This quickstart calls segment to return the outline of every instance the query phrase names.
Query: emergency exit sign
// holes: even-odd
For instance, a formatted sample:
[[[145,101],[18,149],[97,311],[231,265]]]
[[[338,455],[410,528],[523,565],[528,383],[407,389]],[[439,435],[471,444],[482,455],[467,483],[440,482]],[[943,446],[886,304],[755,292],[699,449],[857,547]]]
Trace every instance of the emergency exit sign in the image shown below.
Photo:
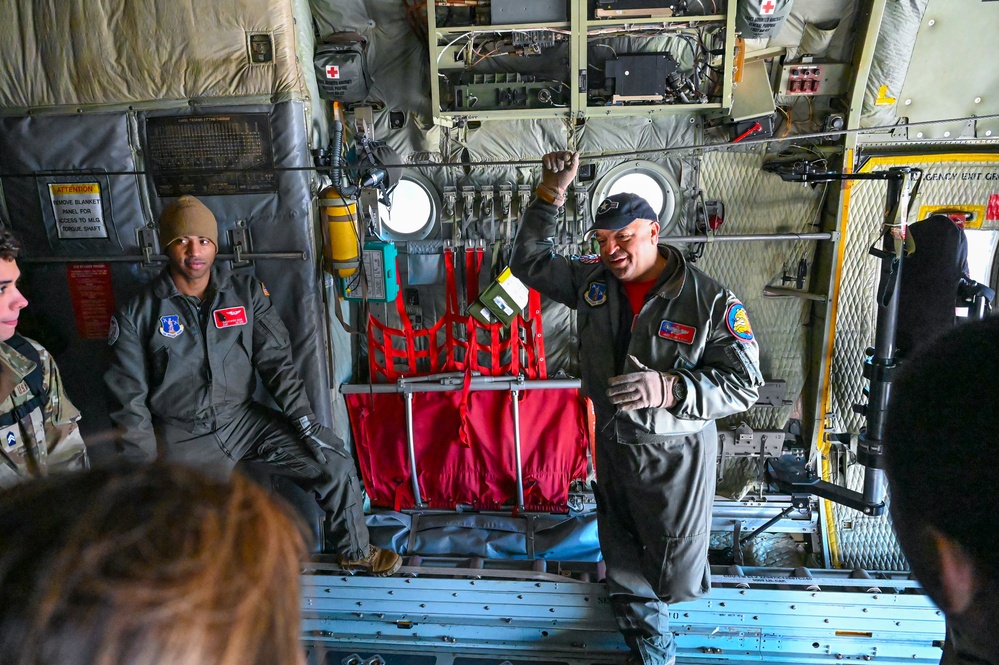
[[[50,198],[55,216],[57,233],[60,239],[98,238],[109,238],[103,215],[102,197],[99,183],[52,183],[48,185]]]

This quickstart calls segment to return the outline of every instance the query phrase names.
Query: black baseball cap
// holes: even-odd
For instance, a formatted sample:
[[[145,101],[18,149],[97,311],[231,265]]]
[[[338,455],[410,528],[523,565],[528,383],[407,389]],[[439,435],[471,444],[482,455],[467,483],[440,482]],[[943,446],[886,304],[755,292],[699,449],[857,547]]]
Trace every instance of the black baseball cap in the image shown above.
[[[658,216],[649,203],[641,196],[631,193],[620,193],[605,198],[597,208],[594,222],[585,234],[588,239],[595,230],[617,231],[627,226],[637,219],[647,219],[658,223]]]

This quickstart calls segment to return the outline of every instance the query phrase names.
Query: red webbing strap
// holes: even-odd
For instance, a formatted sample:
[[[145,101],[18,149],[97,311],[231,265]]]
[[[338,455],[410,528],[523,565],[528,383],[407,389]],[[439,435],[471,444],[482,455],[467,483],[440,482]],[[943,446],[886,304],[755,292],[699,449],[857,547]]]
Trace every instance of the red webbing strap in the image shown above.
[[[404,341],[408,366],[408,374],[413,375],[417,373],[417,364],[415,348],[414,331],[403,300],[403,290],[399,289],[395,302],[396,308],[405,333],[403,342]]]
[[[532,379],[547,378],[544,353],[543,333],[540,315],[540,294],[530,288],[528,308],[522,318],[525,331],[524,347],[526,352],[525,374]]]
[[[394,496],[394,510],[397,512],[401,512],[408,502],[404,500],[408,499],[407,492],[407,485],[403,479],[396,479],[396,488]]]
[[[494,375],[499,375],[504,373],[501,364],[501,352],[504,346],[500,336],[503,326],[500,323],[489,325],[490,338],[489,353],[491,372]]]
[[[458,308],[457,286],[455,272],[455,249],[446,247],[444,251],[446,281],[445,285],[446,299],[446,309],[444,318],[445,324],[445,339],[446,369],[449,371],[457,369],[463,369],[465,363],[460,363],[457,358],[457,347],[465,345],[455,338],[454,330],[455,325],[461,322],[461,317]]]
[[[466,301],[469,305],[479,297],[479,279],[484,258],[485,247],[472,247],[465,250]]]
[[[459,428],[458,432],[459,440],[464,447],[471,448],[471,439],[468,414],[469,409],[470,389],[470,384],[472,376],[471,368],[466,366],[459,403]]]

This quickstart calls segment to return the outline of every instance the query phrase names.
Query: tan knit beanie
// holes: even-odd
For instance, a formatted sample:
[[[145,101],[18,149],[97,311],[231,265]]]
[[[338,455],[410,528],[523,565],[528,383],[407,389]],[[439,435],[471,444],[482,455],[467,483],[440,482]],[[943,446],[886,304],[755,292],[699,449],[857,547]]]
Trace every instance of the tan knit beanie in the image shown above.
[[[178,238],[185,236],[198,236],[208,238],[218,247],[218,224],[212,211],[194,196],[184,195],[166,207],[162,212],[159,219],[159,237],[161,250],[165,251],[168,245]]]

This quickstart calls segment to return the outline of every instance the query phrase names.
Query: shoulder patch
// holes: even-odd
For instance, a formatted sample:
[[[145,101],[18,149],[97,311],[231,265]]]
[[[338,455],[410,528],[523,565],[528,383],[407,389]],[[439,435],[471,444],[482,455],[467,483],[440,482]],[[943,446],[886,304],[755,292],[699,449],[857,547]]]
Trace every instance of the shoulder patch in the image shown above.
[[[587,291],[584,295],[584,299],[589,305],[594,307],[604,304],[607,299],[607,287],[605,283],[597,281],[599,282],[591,282],[588,286]]]
[[[726,315],[726,320],[727,326],[732,335],[742,342],[749,342],[754,340],[754,336],[749,319],[748,314],[743,304],[739,302],[735,302],[729,306]]]
[[[271,295],[266,286],[263,282],[260,282],[262,292],[264,296],[269,297]]]
[[[588,254],[586,255],[579,256],[577,260],[582,264],[591,265],[600,263],[600,254]]]
[[[112,316],[110,320],[107,341],[108,346],[113,346],[118,339],[120,332],[118,323],[115,316]]]

